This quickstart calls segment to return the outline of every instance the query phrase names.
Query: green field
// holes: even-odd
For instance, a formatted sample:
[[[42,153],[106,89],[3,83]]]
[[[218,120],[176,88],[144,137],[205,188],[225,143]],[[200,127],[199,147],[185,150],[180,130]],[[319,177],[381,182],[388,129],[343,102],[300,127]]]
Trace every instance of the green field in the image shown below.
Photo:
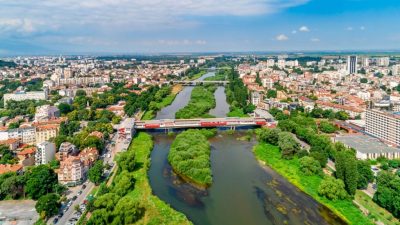
[[[395,218],[392,214],[378,205],[366,194],[362,191],[361,190],[357,190],[356,192],[355,199],[360,205],[369,211],[369,213],[368,217],[373,220],[383,222],[383,224],[388,225],[400,225],[400,224],[399,220]]]
[[[340,200],[332,201],[318,195],[318,189],[319,185],[323,178],[317,175],[307,176],[303,175],[300,171],[300,165],[297,156],[290,160],[282,159],[279,147],[268,144],[261,143],[254,147],[254,152],[257,158],[283,176],[293,184],[319,202],[327,207],[350,224],[362,225],[373,224],[371,220],[362,214],[362,212],[353,204],[351,200]]]

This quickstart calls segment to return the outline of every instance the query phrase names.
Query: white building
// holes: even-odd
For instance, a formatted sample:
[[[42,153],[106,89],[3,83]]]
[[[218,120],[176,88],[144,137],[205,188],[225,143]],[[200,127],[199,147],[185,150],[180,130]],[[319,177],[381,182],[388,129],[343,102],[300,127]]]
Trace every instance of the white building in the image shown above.
[[[135,122],[134,118],[126,118],[120,125],[118,132],[119,138],[123,138],[129,140],[131,140],[135,133],[135,131],[134,126]]]
[[[20,92],[5,94],[4,95],[4,106],[6,107],[8,101],[11,100],[17,101],[32,100],[47,100],[47,98],[48,96],[46,91],[38,91],[28,92],[20,91]]]
[[[375,109],[368,109],[366,113],[366,130],[365,128],[366,133],[378,138],[388,144],[395,146],[400,146],[400,112],[393,112],[383,111]]]
[[[251,103],[256,106],[260,103],[262,99],[262,95],[258,92],[252,92],[251,95]]]
[[[357,73],[357,56],[348,56],[347,61],[347,73],[349,74],[353,74]]]
[[[35,121],[46,121],[52,118],[57,118],[60,116],[60,112],[58,108],[54,106],[46,105],[42,105],[44,106],[38,106],[36,109],[35,117]]]
[[[274,84],[274,81],[270,78],[264,78],[263,77],[262,82],[263,87],[270,89],[272,89]]]
[[[382,66],[385,67],[389,66],[390,62],[390,58],[388,57],[380,57],[382,58],[378,58],[377,61],[378,66]]]
[[[400,75],[400,64],[396,64],[398,65],[393,65],[392,68],[392,75],[395,76]]]
[[[35,156],[35,161],[36,165],[46,164],[48,163],[55,158],[56,147],[54,143],[49,142],[45,141],[37,145],[37,150]]]
[[[28,144],[34,144],[36,140],[36,131],[34,127],[29,127],[27,128],[21,128],[11,129],[3,131],[0,131],[0,141],[8,140],[9,139],[18,139],[21,143]]]

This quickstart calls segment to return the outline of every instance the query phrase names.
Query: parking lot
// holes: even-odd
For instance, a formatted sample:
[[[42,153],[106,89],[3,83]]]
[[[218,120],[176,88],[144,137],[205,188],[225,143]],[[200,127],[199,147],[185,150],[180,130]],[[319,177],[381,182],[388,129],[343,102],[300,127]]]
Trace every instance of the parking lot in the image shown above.
[[[0,201],[0,224],[4,224],[27,225],[34,224],[39,217],[39,216],[35,209],[35,201],[31,200],[10,200],[8,201]]]

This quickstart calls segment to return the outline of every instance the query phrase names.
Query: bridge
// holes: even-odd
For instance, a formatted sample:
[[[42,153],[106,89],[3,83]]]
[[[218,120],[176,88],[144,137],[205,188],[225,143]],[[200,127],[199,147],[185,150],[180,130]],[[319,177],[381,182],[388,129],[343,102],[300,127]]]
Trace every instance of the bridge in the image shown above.
[[[201,84],[212,84],[225,85],[229,83],[229,81],[217,81],[201,80],[203,81],[197,80],[190,81],[180,80],[174,80],[176,81],[172,81],[172,83],[177,84],[181,84],[185,86],[195,86]]]
[[[206,128],[225,127],[233,129],[236,127],[245,126],[260,126],[275,127],[277,123],[269,119],[261,118],[243,118],[230,117],[226,118],[218,118],[196,119],[173,119],[153,120],[135,121],[134,128],[138,130],[149,129],[162,129],[185,128]]]

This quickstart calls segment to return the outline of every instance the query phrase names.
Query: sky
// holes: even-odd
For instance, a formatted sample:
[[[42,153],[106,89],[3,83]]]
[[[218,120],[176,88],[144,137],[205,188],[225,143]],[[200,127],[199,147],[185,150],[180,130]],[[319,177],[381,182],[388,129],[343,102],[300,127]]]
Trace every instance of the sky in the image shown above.
[[[400,0],[226,0],[39,0],[0,0],[0,55],[39,54],[79,54],[83,53],[110,54],[158,53],[173,52],[231,52],[254,51],[341,51],[364,50],[400,50]]]

